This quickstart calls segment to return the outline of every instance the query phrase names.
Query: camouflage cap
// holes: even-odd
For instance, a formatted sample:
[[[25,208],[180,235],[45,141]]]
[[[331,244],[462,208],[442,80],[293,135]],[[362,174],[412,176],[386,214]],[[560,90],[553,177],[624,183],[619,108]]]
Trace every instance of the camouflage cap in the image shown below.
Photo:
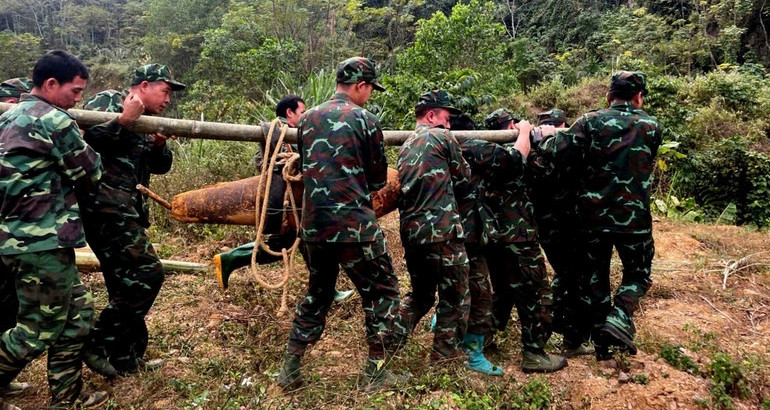
[[[537,119],[537,125],[559,125],[563,124],[567,125],[566,113],[560,109],[554,109],[544,112],[538,114]]]
[[[519,119],[513,116],[506,108],[501,108],[494,111],[485,118],[484,123],[486,128],[490,130],[496,130],[501,128],[507,123],[511,121],[515,123],[519,121]]]
[[[20,97],[21,93],[28,93],[31,91],[31,87],[32,83],[30,79],[25,77],[20,77],[7,80],[0,83],[0,97]]]
[[[353,84],[363,81],[373,85],[374,89],[378,91],[385,91],[385,88],[378,82],[376,70],[376,65],[375,61],[364,57],[353,57],[339,63],[337,68],[336,79],[336,83]]]
[[[173,79],[170,69],[165,65],[155,64],[148,64],[136,69],[134,78],[131,83],[132,86],[142,83],[144,81],[152,82],[163,81],[169,84],[174,91],[184,90],[187,87],[183,84],[174,80]]]
[[[643,96],[647,94],[646,83],[646,78],[645,74],[641,72],[619,71],[614,74],[610,82],[610,91],[622,91],[641,92]]]
[[[460,114],[463,112],[452,105],[452,95],[447,92],[446,90],[435,89],[427,92],[420,96],[415,106],[415,110],[417,111],[424,107],[428,109],[441,108],[448,110],[452,114]]]

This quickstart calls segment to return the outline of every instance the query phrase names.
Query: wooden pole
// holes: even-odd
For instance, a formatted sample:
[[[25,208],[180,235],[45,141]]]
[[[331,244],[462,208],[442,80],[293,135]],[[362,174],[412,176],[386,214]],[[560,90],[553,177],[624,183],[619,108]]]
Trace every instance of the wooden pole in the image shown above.
[[[264,128],[258,125],[248,125],[187,120],[142,115],[129,129],[139,133],[151,133],[158,132],[168,135],[199,139],[227,140],[234,141],[263,142],[265,137]],[[512,142],[518,137],[518,130],[503,130],[499,131],[452,131],[458,139],[469,138],[480,139],[498,143]],[[72,109],[67,111],[73,116],[81,127],[87,127],[109,121],[115,118],[120,114],[86,110]],[[400,131],[386,131],[384,133],[385,144],[395,146],[401,145],[412,134],[412,130]],[[289,128],[284,142],[291,143],[297,143],[296,128]],[[0,114],[9,110],[15,105],[6,103],[0,103]]]
[[[194,273],[197,272],[205,272],[210,268],[206,265],[197,263],[173,260],[162,259],[160,260],[164,270],[168,271]],[[93,253],[83,249],[79,249],[75,251],[76,259],[76,265],[83,270],[91,271],[100,269],[100,263]]]

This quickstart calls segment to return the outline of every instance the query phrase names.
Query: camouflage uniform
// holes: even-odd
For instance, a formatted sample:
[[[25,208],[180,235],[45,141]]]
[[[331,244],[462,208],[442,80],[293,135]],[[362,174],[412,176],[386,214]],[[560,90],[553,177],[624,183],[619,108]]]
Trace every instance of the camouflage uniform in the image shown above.
[[[90,352],[108,359],[117,371],[126,373],[136,371],[148,345],[148,335],[145,319],[164,281],[164,273],[159,259],[145,230],[150,225],[148,199],[135,188],[138,183],[149,187],[150,174],[164,174],[170,170],[172,163],[172,153],[166,145],[156,146],[152,135],[135,133],[123,127],[115,119],[106,123],[94,126],[85,131],[85,140],[103,157],[104,173],[100,187],[83,204],[83,220],[88,243],[99,260],[109,295],[109,303],[99,316],[91,333],[88,348]],[[122,101],[129,93],[108,90],[96,94],[86,102],[84,109],[120,113],[123,109]],[[138,69],[133,84],[139,84],[140,80],[169,82],[170,76],[167,67],[153,64]],[[172,89],[179,89],[178,85],[172,84]]]
[[[584,114],[568,131],[557,134],[548,152],[558,167],[581,167],[583,173],[577,200],[577,211],[581,218],[581,229],[586,250],[585,271],[580,280],[583,306],[575,316],[585,316],[592,329],[598,357],[605,356],[608,345],[618,346],[635,353],[633,313],[651,285],[651,265],[654,253],[650,207],[650,188],[655,155],[661,142],[661,128],[657,120],[627,101],[614,100],[609,108]],[[647,93],[644,73],[621,71],[612,76],[610,91]],[[623,266],[623,280],[612,299],[610,292],[610,262],[613,246],[617,250]]]
[[[82,385],[81,375],[83,343],[90,327],[93,314],[93,301],[77,274],[73,248],[86,245],[76,197],[94,188],[101,175],[101,162],[98,155],[82,141],[76,122],[66,112],[31,94],[24,94],[17,106],[0,117],[0,232],[0,253],[3,275],[11,275],[12,279],[5,278],[2,292],[12,291],[17,294],[18,306],[15,326],[0,335],[0,386],[7,386],[31,360],[48,350],[48,376],[53,402],[71,402],[77,398]]]
[[[568,311],[576,309],[578,305],[577,278],[580,272],[575,269],[581,264],[575,262],[580,259],[582,245],[577,232],[576,192],[580,179],[578,170],[566,168],[557,169],[552,163],[544,158],[543,151],[548,150],[553,141],[553,137],[547,137],[537,145],[533,145],[532,164],[532,181],[531,185],[539,241],[554,272],[551,284],[553,329],[565,336],[565,346],[575,346],[588,340],[589,335],[582,331],[573,321],[568,319]],[[550,125],[559,126],[567,123],[564,111],[557,109],[538,114],[537,125]]]
[[[406,296],[400,310],[401,316],[400,326],[407,332],[411,332],[419,321],[434,304],[436,289],[440,298],[436,309],[436,325],[431,359],[451,358],[462,354],[461,345],[467,327],[470,299],[468,284],[469,262],[464,245],[465,233],[456,200],[465,194],[456,192],[456,187],[461,184],[467,188],[470,180],[470,168],[462,155],[459,143],[449,131],[418,122],[415,131],[399,149],[398,166],[401,194],[398,204],[400,216],[400,231],[407,267],[411,280],[411,291]],[[430,108],[444,108],[451,111],[458,111],[450,106],[448,93],[435,89],[421,96],[416,106],[425,105]]]
[[[306,295],[298,304],[290,333],[287,354],[301,357],[308,345],[317,341],[323,332],[328,311],[333,301],[336,281],[340,265],[360,293],[365,317],[366,334],[370,359],[383,359],[399,302],[398,281],[393,271],[383,232],[377,222],[371,200],[371,191],[382,188],[386,182],[387,165],[379,119],[367,110],[355,104],[347,94],[338,92],[328,101],[304,113],[298,124],[299,150],[301,158],[304,190],[300,237],[305,242],[307,254],[305,259],[309,271],[308,288]],[[361,57],[344,60],[338,67],[337,83],[354,83],[365,81],[382,90],[376,79],[373,61]]]
[[[15,290],[15,284],[10,272],[6,272],[4,266],[0,263],[0,289],[6,289],[9,291],[0,293],[0,311],[5,312],[16,312],[18,309],[18,299]],[[31,90],[31,84],[30,79],[23,77],[6,80],[0,84],[0,101],[6,98],[13,98],[18,99],[22,93],[29,93]],[[16,316],[8,314],[0,316],[0,332],[10,329],[16,325]]]
[[[485,199],[493,211],[499,228],[499,233],[486,249],[486,254],[494,291],[493,306],[493,325],[499,330],[505,329],[509,320],[513,306],[516,306],[521,324],[521,334],[523,350],[542,355],[545,344],[550,336],[550,315],[543,302],[548,298],[548,283],[546,275],[545,261],[537,241],[536,227],[534,219],[534,208],[525,179],[525,170],[528,166],[520,152],[508,144],[504,146],[513,160],[509,162],[511,169],[501,173],[510,176],[502,185],[486,191]],[[506,111],[498,110],[490,115],[485,122],[490,125],[501,124],[505,122],[500,118],[511,114]]]

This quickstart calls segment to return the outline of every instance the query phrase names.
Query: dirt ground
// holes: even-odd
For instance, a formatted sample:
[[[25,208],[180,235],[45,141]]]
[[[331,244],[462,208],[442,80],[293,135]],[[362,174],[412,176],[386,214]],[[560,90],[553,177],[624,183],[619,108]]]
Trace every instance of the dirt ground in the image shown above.
[[[113,397],[106,408],[122,409],[231,408],[457,408],[514,407],[510,394],[536,378],[521,372],[517,322],[500,337],[500,349],[488,356],[505,368],[505,376],[498,378],[479,375],[461,368],[448,372],[428,366],[427,356],[432,337],[425,325],[420,327],[402,355],[394,359],[393,369],[412,372],[412,385],[402,391],[369,395],[351,389],[361,371],[365,353],[359,299],[355,297],[332,308],[323,339],[307,353],[303,361],[304,388],[287,394],[273,385],[286,341],[292,315],[277,315],[281,292],[260,289],[246,268],[234,273],[228,292],[221,291],[213,275],[170,274],[148,320],[151,336],[148,358],[164,358],[167,362],[161,370],[107,382],[86,369],[84,373],[88,389],[108,389]],[[622,358],[617,367],[599,365],[593,357],[570,358],[567,369],[544,376],[552,394],[547,405],[529,404],[527,408],[590,409],[676,409],[717,408],[710,398],[711,379],[676,369],[660,357],[662,346],[678,344],[703,369],[707,368],[712,352],[723,352],[748,369],[745,378],[751,384],[749,397],[733,399],[736,409],[760,409],[763,399],[770,397],[770,333],[768,317],[770,301],[770,234],[729,226],[691,225],[661,219],[654,224],[656,255],[653,267],[653,284],[636,318],[639,354]],[[24,409],[41,408],[47,401],[44,360],[36,360],[18,378],[35,384],[31,392],[13,401]],[[404,295],[408,282],[397,230],[397,213],[381,219]],[[222,243],[192,245],[174,258],[207,263],[213,254],[226,249]],[[100,274],[86,274],[85,279],[102,307],[107,299]],[[304,288],[304,272],[291,285],[287,306],[294,306]],[[621,266],[613,261],[613,275],[617,283]],[[350,283],[341,276],[337,288],[350,288]],[[559,340],[555,336],[549,349],[556,350]]]

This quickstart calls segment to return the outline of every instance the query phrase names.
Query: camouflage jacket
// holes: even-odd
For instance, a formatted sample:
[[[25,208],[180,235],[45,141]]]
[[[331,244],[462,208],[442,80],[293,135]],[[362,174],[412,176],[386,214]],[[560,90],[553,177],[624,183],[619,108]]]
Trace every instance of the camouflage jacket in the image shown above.
[[[266,142],[259,142],[257,150],[254,156],[254,161],[256,172],[257,174],[261,173],[263,162],[263,157],[266,146]],[[280,128],[278,125],[274,131],[274,133],[270,148],[270,155],[271,157],[275,149],[275,146],[280,136]],[[280,152],[297,152],[298,148],[296,144],[288,144],[284,143]],[[270,123],[268,122],[259,123],[263,129],[264,134],[267,138],[270,128]],[[280,120],[282,125],[286,125],[288,123],[285,117],[275,117]],[[280,170],[280,168],[276,166],[275,170]],[[280,159],[276,162],[279,163]]]
[[[398,167],[401,194],[398,205],[400,216],[400,228],[402,243],[407,244],[424,244],[441,242],[457,238],[466,238],[457,202],[458,198],[466,198],[468,193],[462,192],[457,195],[455,191],[457,186],[468,188],[470,182],[471,172],[468,164],[462,155],[459,142],[449,131],[439,128],[432,128],[425,124],[418,123],[415,131],[400,148],[398,156]]]
[[[466,243],[476,243],[483,246],[500,234],[493,211],[483,199],[484,193],[501,187],[503,181],[510,177],[507,173],[516,168],[510,155],[507,151],[497,144],[481,140],[465,139],[460,142],[463,157],[468,163],[471,170],[470,189],[460,188],[457,192],[468,192],[465,196],[458,201],[464,229],[466,233]]]
[[[380,241],[385,238],[377,222],[371,200],[371,192],[385,186],[387,174],[387,160],[384,150],[382,132],[378,117],[352,102],[349,96],[343,93],[335,93],[330,100],[305,112],[298,123],[299,149],[301,158],[304,189],[300,235],[303,240],[310,242],[365,242]]]
[[[68,113],[31,94],[24,94],[17,105],[0,117],[0,254],[7,255],[83,246],[85,242],[77,199],[87,192],[94,189],[102,173],[100,156],[84,143],[76,123]]]
[[[494,240],[504,243],[537,241],[536,226],[534,220],[534,207],[529,194],[525,177],[528,168],[526,160],[518,150],[514,148],[512,144],[506,144],[502,146],[508,154],[508,160],[500,165],[501,171],[506,176],[498,186],[492,187],[484,191],[484,199],[493,211],[499,230]]]
[[[160,147],[155,147],[153,135],[147,134],[138,134],[123,128],[116,120],[93,126],[85,131],[84,140],[101,154],[104,167],[104,173],[99,190],[92,195],[83,209],[88,212],[121,214],[128,218],[135,218],[142,226],[149,227],[149,205],[146,197],[136,189],[137,183],[149,187],[150,174],[164,174],[170,170],[172,163],[172,153],[165,144]],[[90,110],[121,113],[123,109],[122,101],[128,93],[108,90],[96,94],[86,102],[84,109]]]
[[[559,168],[583,169],[583,174],[577,196],[577,208],[583,228],[590,231],[625,233],[650,233],[652,226],[650,207],[650,188],[653,178],[654,158],[662,141],[661,128],[656,119],[640,109],[635,109],[629,102],[615,102],[609,108],[590,112],[581,117],[569,130],[557,133],[552,144],[546,152]]]

